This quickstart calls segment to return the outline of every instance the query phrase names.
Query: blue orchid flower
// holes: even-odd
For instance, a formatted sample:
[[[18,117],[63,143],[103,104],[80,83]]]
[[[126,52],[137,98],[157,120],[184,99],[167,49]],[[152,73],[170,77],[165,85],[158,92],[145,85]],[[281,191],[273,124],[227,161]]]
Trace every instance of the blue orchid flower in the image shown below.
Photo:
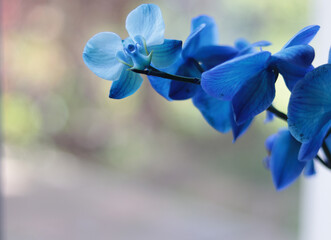
[[[191,26],[191,32],[184,44],[180,58],[171,66],[162,70],[173,74],[191,77],[201,77],[201,72],[205,70],[204,68],[212,64],[214,66],[234,57],[239,52],[235,48],[228,46],[218,46],[218,32],[217,27],[214,21],[210,16],[202,15],[192,19]],[[168,100],[183,100],[192,98],[201,86],[195,84],[164,79],[152,76],[148,76],[152,86],[156,91]]]
[[[317,152],[309,160],[305,161],[300,161],[298,157],[301,146],[301,143],[296,140],[290,133],[287,129],[283,129],[276,134],[272,135],[266,139],[265,146],[269,154],[265,159],[264,162],[267,167],[271,172],[274,185],[277,190],[283,190],[295,181],[300,175],[303,170],[306,176],[310,176],[315,174],[315,171],[313,159]]]
[[[329,63],[316,68],[310,72],[300,81],[295,86],[291,95],[288,107],[288,124],[291,134],[299,141],[303,143],[311,142],[312,140],[317,138],[315,148],[318,148],[330,129],[331,125],[331,96],[329,92],[331,88],[331,52],[330,50]]]
[[[264,45],[271,44],[267,42],[259,43],[254,45],[249,43],[243,39],[239,39],[236,43],[236,47],[224,46],[218,45],[218,34],[217,27],[214,20],[210,17],[205,15],[201,15],[193,19],[191,25],[191,33],[184,44],[181,56],[174,65],[162,70],[163,71],[179,75],[193,77],[201,77],[202,72],[241,54],[246,54],[254,50],[252,48],[260,44]],[[233,130],[234,140],[244,133],[250,125],[251,120],[239,125],[234,120],[232,107],[230,102],[221,100],[208,95],[200,86],[195,84],[175,81],[152,76],[148,76],[151,84],[156,91],[168,100],[183,100],[191,98],[195,107],[197,107],[207,122],[217,130],[223,133]]]
[[[114,81],[111,87],[109,97],[119,99],[132,95],[141,85],[143,80],[140,75],[130,70],[144,70],[152,64],[157,67],[163,68],[174,63],[179,56],[181,51],[182,42],[177,40],[164,39],[164,33],[165,27],[161,12],[158,6],[151,4],[143,4],[136,8],[127,16],[126,23],[126,28],[130,36],[122,41],[120,37],[116,34],[111,32],[105,32],[99,33],[92,37],[86,44],[83,54],[84,61],[91,71],[101,78],[108,80]]]
[[[181,56],[173,65],[163,70],[166,72],[189,77],[201,77],[201,72],[204,71],[205,65],[209,65],[213,62],[220,63],[235,56],[238,52],[235,48],[226,46],[218,46],[218,31],[214,19],[206,15],[202,15],[192,19],[191,26],[191,33],[184,44]],[[230,106],[228,103],[219,103],[218,99],[214,102],[206,96],[200,86],[195,84],[170,80],[152,76],[148,76],[149,79],[152,86],[155,90],[169,101],[176,100],[183,100],[193,98],[193,102],[195,105],[201,112],[207,121],[209,123],[216,129],[222,132],[226,132],[230,130],[231,124],[227,113]],[[222,113],[220,116],[220,110]]]
[[[284,78],[287,86],[291,90],[298,80],[302,78],[305,74],[313,69],[311,65],[314,58],[314,52],[313,48],[307,45],[319,30],[319,26],[314,25],[304,28],[299,32],[288,42],[285,45],[281,51],[273,55],[267,51],[262,51],[255,53],[245,55],[233,59],[215,67],[203,73],[201,81],[202,88],[210,95],[219,99],[231,101],[235,116],[235,121],[239,124],[241,124],[267,109],[271,104],[275,96],[275,83],[279,72]]]
[[[253,118],[248,119],[244,122],[239,124],[235,121],[234,111],[232,106],[231,101],[222,100],[218,98],[213,97],[205,92],[201,87],[200,89],[192,99],[193,103],[199,110],[208,123],[217,130],[223,133],[226,133],[232,129],[233,141],[234,142],[247,131],[253,120]],[[270,45],[270,42],[264,41],[257,42],[252,44],[245,39],[242,38],[235,41],[235,47],[237,50],[237,54],[233,58],[247,54],[256,52],[255,47],[266,46]],[[210,66],[207,70],[213,67],[214,66]],[[209,60],[206,58],[206,62]],[[209,64],[205,64],[205,65],[211,65]],[[215,64],[215,66],[219,64]]]

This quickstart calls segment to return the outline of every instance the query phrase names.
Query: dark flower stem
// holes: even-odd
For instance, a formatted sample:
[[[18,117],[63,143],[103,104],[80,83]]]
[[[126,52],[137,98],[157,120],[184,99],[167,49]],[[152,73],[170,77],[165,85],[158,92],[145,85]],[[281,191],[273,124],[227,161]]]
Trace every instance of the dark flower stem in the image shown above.
[[[320,156],[316,155],[315,158],[319,160],[319,162],[323,164],[326,168],[331,169],[331,167],[329,163],[326,163],[325,160],[324,162]]]
[[[155,68],[150,66],[149,68],[144,70],[132,69],[131,71],[142,74],[159,77],[173,80],[185,82],[190,83],[197,84],[199,85],[201,81],[200,78],[190,77],[181,76],[177,75],[173,75],[159,70]]]
[[[285,121],[287,121],[288,118],[286,114],[282,112],[277,109],[272,105],[270,105],[267,109],[268,111],[274,114],[281,119]]]
[[[325,141],[323,141],[322,148],[326,157],[328,160],[327,164],[329,167],[330,169],[331,167],[331,160],[330,162],[331,158],[331,154],[329,149]]]

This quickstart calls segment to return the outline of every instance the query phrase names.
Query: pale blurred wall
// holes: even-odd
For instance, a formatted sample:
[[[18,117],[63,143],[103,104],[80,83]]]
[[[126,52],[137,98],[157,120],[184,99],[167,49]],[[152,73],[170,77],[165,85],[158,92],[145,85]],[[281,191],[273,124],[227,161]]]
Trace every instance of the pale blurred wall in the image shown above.
[[[329,227],[331,223],[331,207],[330,203],[331,199],[331,190],[330,186],[331,178],[330,170],[319,164],[317,166],[317,174],[314,178],[305,180],[303,181],[302,192],[300,197],[301,201],[300,228],[300,240],[326,240],[330,239],[330,234]],[[316,0],[309,3],[312,10],[311,14],[311,18],[314,23],[320,25],[321,29],[317,35],[315,40],[312,44],[315,50],[315,55],[316,55],[314,63],[315,67],[327,63],[329,55],[329,50],[331,46],[331,17],[330,12],[331,6],[331,2],[327,0]]]

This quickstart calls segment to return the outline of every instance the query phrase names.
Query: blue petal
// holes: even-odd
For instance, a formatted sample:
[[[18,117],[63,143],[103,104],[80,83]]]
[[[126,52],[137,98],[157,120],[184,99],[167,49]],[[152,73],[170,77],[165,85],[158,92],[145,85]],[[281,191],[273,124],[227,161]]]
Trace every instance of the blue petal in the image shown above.
[[[209,124],[217,130],[223,133],[224,133],[228,132],[231,128],[231,121],[229,117],[229,113],[231,110],[231,103],[227,101],[223,101],[212,97],[208,95],[200,88],[200,89],[197,93],[193,98],[193,104],[198,108],[205,119]]]
[[[235,121],[233,111],[231,111],[229,116],[231,121],[232,132],[233,136],[233,142],[234,142],[245,133],[248,129],[250,125],[253,120],[253,118],[252,118],[248,120],[242,124],[237,124]]]
[[[165,39],[163,44],[161,45],[156,45],[148,47],[148,51],[151,52],[153,51],[152,56],[152,63],[155,67],[159,68],[163,68],[169,66],[175,62],[178,58],[180,55],[182,48],[182,41],[176,40]]]
[[[271,153],[270,162],[270,169],[272,176],[274,184],[277,190],[281,190],[285,188],[295,181],[298,178],[306,164],[307,163],[298,161],[298,154],[301,144],[293,138],[288,130],[284,130],[279,132],[277,137],[273,145]]]
[[[271,153],[275,140],[277,139],[278,133],[276,134],[271,135],[268,137],[267,138],[265,142],[265,146],[268,152]]]
[[[299,156],[299,160],[302,161],[309,161],[313,159],[314,159],[322,145],[324,138],[326,135],[331,126],[331,122],[330,122],[324,126],[319,133],[315,136],[309,141],[305,143],[303,143],[300,149]]]
[[[200,16],[193,18],[191,22],[191,32],[193,32],[202,24],[206,24],[206,26],[203,31],[203,35],[202,35],[200,40],[202,45],[206,46],[209,45],[217,45],[219,41],[219,35],[218,28],[213,18],[209,16],[205,15],[200,15]]]
[[[209,69],[227,61],[231,59],[237,55],[238,54],[238,50],[232,47],[228,46],[207,46],[201,48],[192,56],[196,61],[201,62],[205,69]]]
[[[182,55],[184,59],[193,58],[197,51],[204,46],[217,45],[218,41],[218,34],[217,27],[213,19],[212,18],[205,15],[203,15],[193,19],[192,22],[191,32],[189,36],[186,40],[183,47]]]
[[[122,71],[122,73],[119,80],[114,82],[113,83],[110,90],[109,97],[115,99],[121,99],[129,96],[136,92],[141,85],[143,80],[141,76],[138,74],[131,71],[127,68],[126,70]]]
[[[169,95],[170,98],[174,100],[185,100],[191,98],[196,94],[200,87],[199,85],[191,83],[176,81],[171,81]]]
[[[126,28],[131,38],[134,39],[134,37],[140,35],[145,39],[147,46],[158,45],[162,44],[164,40],[164,35],[165,27],[160,8],[156,5],[152,4],[142,4],[128,14],[126,21]]]
[[[247,54],[256,52],[255,48],[257,47],[261,48],[263,47],[270,46],[271,44],[271,42],[263,40],[261,41],[259,41],[251,44],[247,43],[249,44],[245,47],[240,49],[239,53],[237,54],[241,56]]]
[[[135,40],[134,42],[133,38],[128,37],[122,41],[123,43],[124,48],[129,48],[127,47],[131,44],[135,44]],[[143,40],[141,36],[139,35],[135,37],[136,41],[138,40],[141,41]],[[138,43],[141,44],[141,42]]]
[[[329,135],[325,138],[325,142],[329,150],[330,149],[331,151],[331,134]]]
[[[268,156],[263,159],[263,163],[265,167],[265,168],[270,170],[270,157],[272,148],[276,139],[278,135],[279,134],[274,134],[270,136],[265,140],[265,147],[268,152]]]
[[[235,41],[235,46],[238,50],[242,50],[250,46],[251,44],[250,42],[243,38],[240,38]],[[250,52],[252,53],[255,51]]]
[[[270,46],[272,43],[268,41],[264,40],[259,41],[255,42],[250,45],[252,47],[263,47]]]
[[[245,39],[244,38],[240,38],[235,41],[235,46],[239,51],[237,57],[249,54],[255,53],[257,52],[255,48],[251,46],[251,43]]]
[[[185,59],[193,58],[191,57],[194,56],[199,48],[204,46],[203,43],[203,35],[204,37],[203,29],[207,27],[206,26],[205,24],[202,24],[192,32],[190,34],[186,40],[183,46],[182,53],[182,57]]]
[[[244,83],[232,100],[233,110],[234,108],[235,119],[237,123],[241,124],[260,113],[267,109],[271,104],[275,96],[275,75],[272,71],[264,70],[256,76]]]
[[[286,48],[275,54],[271,58],[271,63],[277,68],[279,72],[283,77],[288,88],[291,91],[296,83],[300,80],[305,76],[307,72],[311,71],[314,68],[311,64],[314,59],[315,54],[314,50],[311,46],[307,45],[298,45]]]
[[[194,96],[200,88],[200,85],[191,83],[175,81],[172,81],[171,84],[169,93],[169,97],[174,100],[181,100],[188,99]],[[201,72],[197,63],[193,60],[188,59],[180,65],[178,69],[175,74],[177,75],[189,77],[199,77],[201,76]]]
[[[331,96],[330,92],[331,86],[331,64],[327,64],[319,67],[310,72],[300,81],[295,86],[291,95],[288,107],[288,123],[289,129],[294,137],[301,142],[308,142],[321,131],[321,129],[331,120]]]
[[[147,76],[151,84],[151,85],[154,89],[157,92],[162,96],[169,101],[173,100],[169,97],[170,86],[172,80],[158,77],[152,76],[148,75],[150,76]]]
[[[311,176],[315,175],[316,173],[315,169],[314,162],[315,161],[311,160],[307,162],[305,167],[304,170],[304,175],[308,177]]]
[[[274,116],[275,118],[274,114],[269,111],[266,111],[266,119],[265,117],[264,123],[268,123],[274,120]]]
[[[241,88],[244,84],[255,76],[264,69],[266,68],[266,64],[271,54],[265,51],[261,52],[242,56],[226,62],[211,69],[212,70],[207,71],[202,74],[201,84],[204,90],[211,96],[225,100],[231,100],[234,96]]]
[[[147,76],[153,88],[161,95],[169,101],[174,100],[181,100],[186,99],[191,97],[195,94],[196,90],[193,90],[200,86],[189,83],[184,83],[175,81],[168,79],[152,76]],[[191,75],[182,69],[189,71],[190,67],[186,65],[182,58],[179,58],[176,62],[168,67],[161,70],[170,74],[184,75],[185,73]],[[181,94],[182,91],[186,94]],[[189,95],[185,95],[189,93]]]
[[[294,36],[284,45],[283,49],[296,45],[304,45],[309,44],[309,43],[314,37],[316,35],[320,28],[318,25],[311,25],[306,27],[301,30]]]
[[[118,51],[120,52],[117,52],[116,57],[119,60],[117,61],[121,61],[124,64],[130,67],[133,67],[134,64],[131,58],[126,54],[122,51]]]
[[[97,34],[90,39],[87,43],[84,49],[83,56],[84,61],[91,71],[101,78],[108,80],[118,80],[122,71],[125,66],[121,63],[120,63],[116,57],[117,52],[123,51],[123,46],[121,38],[117,34],[110,32],[103,32]]]

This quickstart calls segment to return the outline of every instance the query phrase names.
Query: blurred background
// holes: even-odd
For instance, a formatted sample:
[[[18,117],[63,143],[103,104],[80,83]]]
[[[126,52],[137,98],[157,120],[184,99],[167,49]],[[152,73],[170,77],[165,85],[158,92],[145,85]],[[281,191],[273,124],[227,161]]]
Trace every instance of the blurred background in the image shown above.
[[[122,38],[126,38],[125,21],[127,14],[144,1],[102,0],[2,0],[1,16],[2,28],[2,95],[3,154],[4,236],[7,240],[104,239],[128,240],[205,239],[255,239],[296,239],[298,232],[299,189],[298,182],[285,191],[277,193],[274,189],[269,172],[264,168],[262,161],[267,153],[264,147],[265,138],[285,125],[278,119],[267,125],[263,124],[265,113],[257,117],[248,132],[233,145],[231,133],[222,135],[210,127],[190,101],[168,102],[153,91],[147,79],[136,94],[120,101],[107,98],[111,82],[96,77],[84,64],[81,54],[87,41],[98,32],[109,31],[118,33]],[[274,53],[304,26],[314,24],[309,19],[308,0],[277,1],[247,0],[226,1],[160,0],[153,2],[161,8],[166,27],[166,38],[185,40],[190,31],[190,19],[200,14],[207,14],[214,17],[219,26],[221,44],[232,45],[236,38],[243,37],[250,41],[269,40],[274,44],[267,49]],[[285,112],[289,94],[280,78],[277,82],[276,106]]]

